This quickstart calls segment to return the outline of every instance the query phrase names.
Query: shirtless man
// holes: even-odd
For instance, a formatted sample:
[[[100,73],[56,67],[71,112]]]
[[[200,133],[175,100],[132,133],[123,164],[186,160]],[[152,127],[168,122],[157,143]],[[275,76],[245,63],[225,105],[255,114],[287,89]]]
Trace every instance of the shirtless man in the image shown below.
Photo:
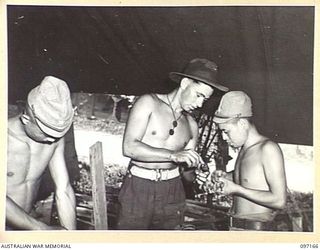
[[[118,229],[174,229],[183,223],[183,214],[185,203],[185,194],[180,177],[179,166],[183,165],[187,168],[196,167],[204,162],[195,150],[198,137],[198,125],[189,113],[202,106],[204,101],[211,96],[215,88],[225,91],[229,90],[216,82],[217,65],[205,59],[193,59],[187,66],[183,73],[171,72],[169,77],[181,85],[168,94],[146,94],[137,99],[129,115],[124,136],[123,147],[124,155],[131,158],[127,174],[124,180],[119,196],[121,207]]]
[[[25,111],[21,114],[9,119],[8,124],[8,151],[7,174],[6,217],[6,228],[18,230],[42,230],[65,229],[71,230],[76,228],[75,203],[75,198],[73,190],[70,184],[64,157],[64,139],[63,137],[70,127],[72,123],[74,113],[71,102],[69,89],[65,82],[57,78],[50,76],[46,76],[40,84],[29,92]],[[56,191],[55,195],[61,227],[56,227],[50,226],[34,218],[30,215],[37,195],[41,177],[47,165],[54,181]]]
[[[252,114],[251,100],[249,96],[241,91],[232,91],[225,94],[222,98],[219,107],[215,114],[214,120],[222,131],[224,138],[231,147],[241,148],[236,161],[234,172],[226,173],[220,170],[213,173],[213,181],[222,182],[222,188],[217,191],[225,195],[233,195],[233,205],[231,210],[230,227],[231,230],[273,230],[273,220],[278,209],[283,209],[286,203],[286,180],[283,155],[279,145],[259,133],[251,120]]]

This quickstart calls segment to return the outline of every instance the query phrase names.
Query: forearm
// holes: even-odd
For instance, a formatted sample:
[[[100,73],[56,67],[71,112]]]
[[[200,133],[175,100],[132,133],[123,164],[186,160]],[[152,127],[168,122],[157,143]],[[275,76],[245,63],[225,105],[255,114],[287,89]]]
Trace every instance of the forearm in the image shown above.
[[[75,230],[76,228],[76,205],[74,192],[71,186],[69,184],[68,187],[64,190],[57,190],[56,193],[56,199],[57,207],[60,223],[63,227],[69,230]]]
[[[237,191],[233,194],[240,196],[260,205],[268,207],[274,209],[283,209],[285,205],[286,201],[286,196],[284,195],[276,194],[269,191],[256,190],[243,187],[239,185]]]
[[[49,230],[50,228],[49,226],[42,222],[37,220],[31,216],[27,213],[20,207],[10,198],[6,196],[6,221],[9,226],[15,228],[15,229],[28,230]]]
[[[125,142],[123,148],[123,153],[125,156],[138,161],[151,162],[170,162],[172,157],[173,151],[166,149],[153,147],[142,142],[138,141],[133,141],[135,142]]]
[[[229,171],[231,172],[226,172],[226,179],[231,180],[229,181],[233,181],[233,175],[234,171]]]

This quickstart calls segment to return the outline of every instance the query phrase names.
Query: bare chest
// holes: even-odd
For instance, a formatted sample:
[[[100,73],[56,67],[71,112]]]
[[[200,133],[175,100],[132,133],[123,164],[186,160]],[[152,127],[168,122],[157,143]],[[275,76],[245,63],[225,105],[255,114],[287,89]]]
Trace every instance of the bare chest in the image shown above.
[[[185,115],[177,116],[179,117],[173,117],[172,113],[167,110],[159,111],[153,112],[149,119],[146,131],[144,136],[143,141],[151,145],[159,147],[163,147],[176,150],[184,148],[192,138],[192,134],[188,120]]]
[[[16,185],[21,184],[26,182],[30,182],[38,180],[44,171],[48,164],[52,156],[55,149],[55,145],[45,145],[37,143],[25,144],[27,143],[18,142],[15,140],[9,140],[8,145],[7,175],[8,185]]]
[[[239,154],[236,164],[235,169],[235,174],[237,183],[245,187],[264,189],[267,186],[265,177],[264,170],[261,159],[261,155],[259,151],[260,150],[252,150],[249,152],[244,153],[246,154]]]

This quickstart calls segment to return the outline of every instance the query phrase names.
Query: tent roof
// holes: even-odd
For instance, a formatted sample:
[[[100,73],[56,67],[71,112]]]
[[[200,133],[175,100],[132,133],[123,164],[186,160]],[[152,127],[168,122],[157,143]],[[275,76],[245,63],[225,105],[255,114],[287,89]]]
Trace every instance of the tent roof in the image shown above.
[[[198,57],[211,59],[219,65],[219,80],[233,90],[244,90],[253,98],[256,123],[261,132],[280,142],[313,145],[313,67],[314,7],[261,7],[208,7],[78,7],[56,6],[25,6],[13,5],[8,7],[8,96],[10,102],[25,98],[29,90],[38,84],[45,75],[55,75],[67,81],[72,92],[90,92],[140,95],[149,92],[165,92],[176,85],[167,78],[170,71],[180,71],[190,59]],[[206,105],[212,109],[215,105]]]

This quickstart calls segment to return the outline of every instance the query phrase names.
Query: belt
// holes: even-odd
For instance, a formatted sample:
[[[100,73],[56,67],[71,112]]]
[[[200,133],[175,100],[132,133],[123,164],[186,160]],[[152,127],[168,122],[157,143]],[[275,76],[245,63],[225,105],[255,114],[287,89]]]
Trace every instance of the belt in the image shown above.
[[[170,169],[147,169],[132,165],[132,167],[130,169],[130,173],[134,176],[150,180],[155,181],[163,181],[172,179],[177,177],[181,174],[180,173],[178,168]]]
[[[230,227],[246,229],[250,230],[265,231],[269,231],[274,229],[274,225],[273,221],[257,221],[246,219],[240,218],[230,217]]]

